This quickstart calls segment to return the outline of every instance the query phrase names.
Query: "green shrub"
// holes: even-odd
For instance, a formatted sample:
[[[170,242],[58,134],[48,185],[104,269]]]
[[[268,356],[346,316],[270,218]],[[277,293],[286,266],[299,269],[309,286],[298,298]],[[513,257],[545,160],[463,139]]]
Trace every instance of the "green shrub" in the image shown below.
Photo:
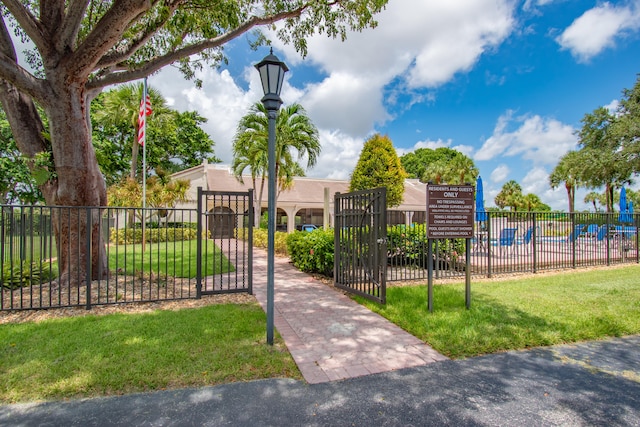
[[[302,271],[313,273],[319,273],[328,276],[333,276],[334,256],[334,233],[332,229],[318,229],[310,232],[305,232],[297,231],[288,235],[286,243],[291,260],[296,267]]]
[[[387,227],[387,250],[389,261],[396,265],[403,265],[407,264],[422,267],[426,266],[427,239],[426,238],[426,226],[423,224],[416,224],[410,227],[400,226]]]
[[[160,228],[158,229],[147,229],[145,233],[145,239],[147,243],[166,242],[192,240],[196,238],[197,234],[197,230],[190,228]],[[135,244],[142,243],[142,229],[133,228],[119,229],[111,228],[110,233],[110,242],[117,244]]]
[[[387,232],[387,245],[388,261],[394,265],[410,265],[423,268],[428,267],[427,258],[427,249],[426,224],[415,224],[411,227],[399,226],[388,227]],[[458,258],[465,252],[465,239],[439,239],[432,241],[432,246],[433,256],[442,262],[444,260],[448,262],[457,262]]]
[[[31,262],[26,260],[21,263],[4,263],[2,269],[2,286],[11,289],[16,289],[27,286],[36,285],[51,280],[55,275],[54,269],[51,268],[50,262]]]
[[[274,248],[276,254],[284,256],[288,255],[287,238],[287,232],[275,232],[274,237]],[[260,248],[267,249],[268,241],[268,230],[264,229],[257,229],[253,228],[253,246]]]

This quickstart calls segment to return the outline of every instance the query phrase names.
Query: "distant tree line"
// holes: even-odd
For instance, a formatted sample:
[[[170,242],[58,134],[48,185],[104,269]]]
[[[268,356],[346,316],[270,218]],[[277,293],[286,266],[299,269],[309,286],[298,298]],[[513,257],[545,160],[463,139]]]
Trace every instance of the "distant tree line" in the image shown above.
[[[569,212],[575,211],[575,192],[577,188],[604,189],[603,195],[593,192],[588,193],[584,201],[592,204],[597,211],[599,203],[608,212],[613,212],[619,190],[624,186],[632,184],[634,178],[640,171],[640,74],[634,87],[622,91],[623,95],[616,110],[612,111],[604,107],[598,107],[593,112],[585,114],[582,120],[582,127],[577,133],[579,140],[579,148],[564,155],[549,176],[549,182],[552,188],[564,186],[567,192]],[[631,192],[630,199],[637,200],[635,192]]]

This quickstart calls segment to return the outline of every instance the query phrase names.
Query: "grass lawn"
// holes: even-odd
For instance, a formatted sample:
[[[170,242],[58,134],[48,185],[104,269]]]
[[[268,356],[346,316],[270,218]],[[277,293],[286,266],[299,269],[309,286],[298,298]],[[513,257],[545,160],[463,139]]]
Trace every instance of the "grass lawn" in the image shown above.
[[[209,385],[274,377],[302,378],[300,373],[278,334],[273,347],[266,345],[266,315],[257,303],[251,304],[219,304],[196,309],[184,309],[177,311],[156,311],[151,313],[96,315],[48,320],[36,323],[0,324],[0,403],[117,394],[159,389]]]
[[[109,268],[113,271],[121,269],[127,274],[133,275],[139,272],[147,273],[151,270],[156,273],[161,272],[173,277],[196,278],[197,240],[184,241],[153,243],[146,243],[144,254],[140,244],[121,246],[112,245],[108,247],[108,256]],[[203,241],[203,251],[206,261],[202,266],[204,276],[212,275],[234,271],[234,267],[213,241]]]
[[[385,317],[432,346],[436,350],[452,358],[459,358],[509,350],[635,334],[640,334],[640,265],[629,265],[604,269],[545,275],[537,277],[495,281],[471,281],[471,310],[465,310],[464,283],[434,285],[434,309],[432,314],[427,311],[427,286],[387,287],[387,304],[383,306],[354,296],[359,302]]]

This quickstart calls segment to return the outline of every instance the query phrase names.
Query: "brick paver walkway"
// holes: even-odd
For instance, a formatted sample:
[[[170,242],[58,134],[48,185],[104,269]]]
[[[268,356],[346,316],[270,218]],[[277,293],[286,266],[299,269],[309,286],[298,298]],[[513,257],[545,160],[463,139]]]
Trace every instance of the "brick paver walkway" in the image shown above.
[[[377,314],[370,311],[335,289],[294,268],[287,258],[276,257],[274,268],[274,324],[308,383],[320,383],[427,364],[448,359],[423,342]],[[266,288],[267,256],[264,250],[254,249],[254,294],[266,312]]]

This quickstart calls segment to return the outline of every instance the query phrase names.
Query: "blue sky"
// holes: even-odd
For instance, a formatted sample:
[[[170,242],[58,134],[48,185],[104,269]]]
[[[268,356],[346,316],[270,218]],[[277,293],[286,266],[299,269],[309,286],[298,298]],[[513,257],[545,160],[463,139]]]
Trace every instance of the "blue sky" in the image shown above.
[[[319,129],[323,151],[316,167],[308,172],[309,176],[347,179],[356,163],[364,141],[375,132],[389,135],[400,155],[421,147],[435,148],[442,146],[458,149],[473,158],[483,178],[486,204],[493,207],[493,199],[505,182],[512,179],[521,184],[525,193],[534,192],[555,209],[567,209],[565,189],[550,190],[547,177],[561,156],[578,145],[574,132],[580,128],[582,117],[600,106],[615,106],[624,88],[632,88],[640,71],[640,0],[615,1],[555,0],[447,0],[390,0],[386,10],[378,16],[378,28],[350,35],[345,43],[320,36],[309,39],[309,55],[303,59],[293,48],[274,40],[274,51],[289,67],[282,96],[284,103],[299,102]],[[215,152],[226,163],[231,162],[231,143],[237,122],[261,96],[258,73],[252,66],[268,53],[268,48],[250,51],[244,37],[228,45],[229,66],[204,70],[200,75],[205,84],[200,91],[170,68],[149,78],[149,84],[160,90],[178,110],[196,110],[210,120],[204,127],[216,142]],[[585,191],[577,192],[577,208],[589,208],[582,201]]]

